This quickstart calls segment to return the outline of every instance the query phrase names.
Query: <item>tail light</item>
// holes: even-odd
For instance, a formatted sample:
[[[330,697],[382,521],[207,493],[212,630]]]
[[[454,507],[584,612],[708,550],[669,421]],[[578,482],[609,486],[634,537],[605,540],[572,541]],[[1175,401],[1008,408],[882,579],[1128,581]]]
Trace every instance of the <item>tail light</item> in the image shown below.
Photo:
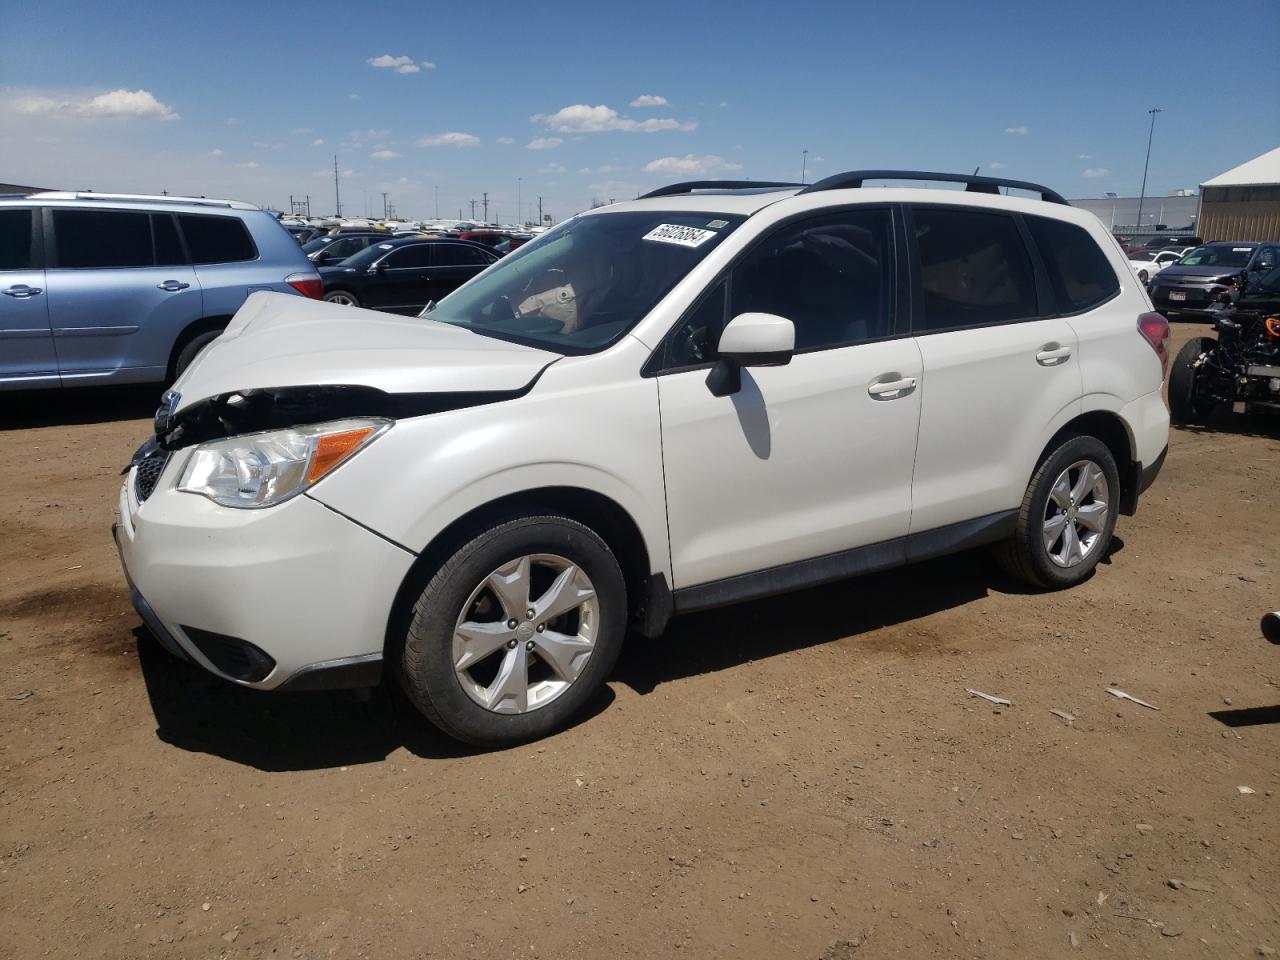
[[[307,273],[295,273],[286,277],[285,282],[305,297],[319,300],[323,298],[323,281],[318,275]]]
[[[1169,362],[1168,343],[1170,332],[1168,320],[1161,313],[1147,312],[1138,317],[1137,326],[1140,333],[1156,353],[1159,358],[1162,369],[1162,376],[1166,374]]]

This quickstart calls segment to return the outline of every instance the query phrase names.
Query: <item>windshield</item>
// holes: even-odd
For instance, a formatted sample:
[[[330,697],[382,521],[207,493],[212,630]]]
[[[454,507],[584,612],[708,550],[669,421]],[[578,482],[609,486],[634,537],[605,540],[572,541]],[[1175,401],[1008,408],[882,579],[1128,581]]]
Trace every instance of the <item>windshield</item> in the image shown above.
[[[499,264],[443,300],[430,319],[463,326],[483,334],[567,354],[590,353],[610,345],[632,328],[698,263],[745,219],[740,216],[702,213],[647,211],[585,215],[568,221],[508,255]]]
[[[1280,265],[1270,271],[1258,281],[1258,286],[1269,292],[1280,291]]]
[[[1203,246],[1194,248],[1178,261],[1179,266],[1207,266],[1242,267],[1247,264],[1255,248],[1246,246],[1237,247],[1225,246]]]
[[[325,235],[321,237],[315,238],[308,241],[301,247],[304,253],[310,254],[322,249],[330,243],[337,239],[337,237]]]
[[[396,249],[397,244],[382,242],[371,245],[341,261],[341,266],[347,268],[366,269],[392,249]]]

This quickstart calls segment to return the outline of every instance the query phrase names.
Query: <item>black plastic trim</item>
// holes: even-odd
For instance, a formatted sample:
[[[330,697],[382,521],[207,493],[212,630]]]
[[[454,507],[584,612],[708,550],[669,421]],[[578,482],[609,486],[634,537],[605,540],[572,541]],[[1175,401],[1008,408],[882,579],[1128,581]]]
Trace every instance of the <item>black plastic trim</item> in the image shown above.
[[[167,651],[181,661],[193,664],[193,659],[170,632],[166,629],[149,604],[136,588],[130,583],[130,598],[131,602],[146,628]]]
[[[383,671],[383,655],[375,653],[314,663],[300,668],[275,690],[286,692],[314,691],[368,688],[377,686],[381,682]]]
[[[682,614],[794,591],[948,554],[999,541],[1015,531],[1017,510],[1008,510],[918,533],[819,557],[675,590],[673,598],[675,613]]]
[[[243,639],[193,627],[183,624],[181,628],[188,638],[221,673],[243,682],[259,682],[267,678],[275,668],[276,660],[254,644]]]
[[[964,183],[967,191],[997,195],[1001,187],[1017,189],[1039,193],[1043,201],[1067,205],[1067,201],[1057,192],[1047,187],[1032,182],[982,176],[905,170],[858,170],[832,175],[802,189],[799,194],[851,188],[861,188],[865,180],[902,180]]]
[[[1139,495],[1146,492],[1154,483],[1162,470],[1168,453],[1167,445],[1161,452],[1154,462],[1149,465],[1141,466],[1139,474],[1139,480],[1137,491]]]

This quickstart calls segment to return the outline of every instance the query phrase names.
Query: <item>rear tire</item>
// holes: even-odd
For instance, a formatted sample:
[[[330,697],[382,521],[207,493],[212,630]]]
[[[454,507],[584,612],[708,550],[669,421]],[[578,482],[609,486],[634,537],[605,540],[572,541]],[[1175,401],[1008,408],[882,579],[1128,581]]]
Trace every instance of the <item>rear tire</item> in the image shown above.
[[[174,362],[173,379],[176,380],[195,359],[202,350],[222,333],[221,329],[204,331],[192,337],[180,350]]]
[[[627,627],[627,595],[621,567],[605,542],[586,526],[561,516],[524,515],[496,525],[466,543],[438,568],[417,600],[400,661],[399,678],[409,700],[434,724],[453,738],[481,747],[492,748],[538,740],[566,726],[594,697],[617,662]]]
[[[1030,480],[1018,515],[1014,536],[994,547],[995,558],[1008,574],[1035,586],[1057,590],[1077,585],[1089,577],[1110,547],[1121,497],[1118,468],[1110,449],[1097,438],[1085,435],[1066,435],[1041,463]]]
[[[1171,420],[1176,424],[1205,423],[1218,404],[1197,397],[1197,384],[1199,372],[1195,365],[1196,360],[1204,353],[1212,351],[1218,342],[1210,337],[1196,337],[1188,341],[1181,349],[1174,360],[1169,377],[1168,395]]]
[[[325,293],[323,298],[325,302],[336,303],[342,305],[357,307],[361,306],[359,299],[351,292],[344,290],[333,290]]]

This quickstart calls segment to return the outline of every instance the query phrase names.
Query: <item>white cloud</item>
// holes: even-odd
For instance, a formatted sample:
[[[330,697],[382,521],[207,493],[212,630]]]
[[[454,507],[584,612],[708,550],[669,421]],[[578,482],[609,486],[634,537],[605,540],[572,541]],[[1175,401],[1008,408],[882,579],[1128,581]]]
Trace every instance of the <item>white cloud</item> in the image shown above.
[[[825,163],[825,157],[821,156],[816,156],[812,159],[815,164],[820,163]]]
[[[373,67],[390,69],[399,74],[415,74],[424,69],[435,69],[435,64],[428,62],[417,63],[408,55],[395,56],[388,54],[367,59],[367,63]]]
[[[360,100],[361,96],[356,93],[349,93],[347,96],[349,100],[354,102]]]
[[[722,101],[719,103],[719,107],[723,109],[723,108],[727,108],[730,104],[726,101]]]
[[[645,172],[680,175],[693,174],[704,175],[724,171],[742,170],[742,165],[725,159],[717,155],[698,156],[691,153],[681,157],[671,156],[655,159],[644,166]]]
[[[252,144],[256,149],[271,150],[277,150],[283,147],[283,143],[273,142],[256,141]]]
[[[1028,127],[1024,126],[1013,126],[1005,128],[1005,133],[1016,135],[1028,135],[1030,132]]]
[[[480,145],[481,140],[472,134],[461,132],[447,132],[441,134],[421,137],[415,142],[418,147],[448,146],[453,147],[475,147]]]
[[[615,110],[605,105],[574,104],[563,108],[553,114],[536,114],[531,117],[532,122],[545,124],[549,128],[558,132],[579,133],[617,131],[650,133],[662,130],[676,130],[691,131],[697,129],[697,121],[691,120],[682,122],[671,118],[651,118],[641,121],[621,115]]]
[[[509,145],[515,142],[513,137],[498,137],[495,142],[501,145]]]
[[[237,167],[243,169],[256,169],[260,165],[255,161],[249,161],[243,162],[235,164]]]
[[[629,104],[633,108],[641,108],[667,106],[669,102],[665,97],[658,95],[653,95],[645,94],[637,97]]]
[[[370,159],[379,160],[387,160],[399,158],[401,154],[389,149],[380,149],[370,154]]]
[[[1083,170],[1081,176],[1092,179],[1105,177],[1109,176],[1111,172],[1108,168],[1099,167],[1089,168]]]
[[[163,121],[178,120],[181,116],[171,107],[161,102],[150,92],[142,89],[136,90],[117,89],[91,97],[76,97],[28,96],[15,99],[12,104],[18,113],[29,115],[50,115],[98,118],[157,118]]]
[[[236,126],[239,122],[238,117],[232,116],[225,119],[225,124],[229,126]]]
[[[324,145],[325,141],[321,138],[317,138],[310,141],[310,147],[316,147]]]
[[[298,127],[292,129],[291,133],[295,135],[304,135],[312,132],[311,128],[305,127]]]
[[[594,171],[589,167],[583,167],[578,170],[578,174],[585,175],[591,175]]]
[[[311,172],[314,178],[325,180],[332,180],[333,175],[333,171],[332,167],[327,167]],[[356,171],[349,168],[339,170],[341,177],[346,178],[355,177]]]
[[[557,174],[566,172],[566,168],[558,163],[550,163],[538,169],[537,172],[544,175]]]
[[[993,161],[987,164],[987,169],[993,171],[1004,169],[1006,168],[1006,164],[998,161]]]
[[[555,137],[542,137],[540,136],[535,138],[527,144],[527,149],[532,150],[542,150],[553,149],[563,144],[563,139]]]
[[[209,152],[209,156],[216,158],[223,156],[223,151],[219,148],[214,148]]]
[[[1080,154],[1077,159],[1086,160],[1091,160],[1093,157],[1089,154]]]

